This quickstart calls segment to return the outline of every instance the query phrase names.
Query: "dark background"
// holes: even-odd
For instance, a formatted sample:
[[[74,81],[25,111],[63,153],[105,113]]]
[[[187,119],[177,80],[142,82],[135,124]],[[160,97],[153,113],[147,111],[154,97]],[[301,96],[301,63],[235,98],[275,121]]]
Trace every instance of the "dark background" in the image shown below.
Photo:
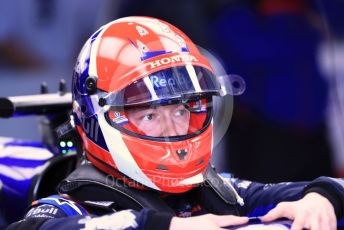
[[[176,0],[172,1],[152,0],[97,0],[2,0],[0,6],[0,97],[39,93],[41,82],[47,82],[50,92],[57,92],[59,78],[64,78],[70,86],[73,66],[81,46],[91,34],[102,25],[119,17],[134,15],[152,16],[168,21],[181,29],[198,45],[206,49],[219,58],[228,73],[235,73],[243,76],[247,84],[246,94],[235,99],[233,116],[229,131],[217,148],[214,162],[219,171],[230,171],[236,176],[248,179],[273,182],[289,180],[309,180],[321,175],[336,176],[344,176],[344,129],[342,108],[344,104],[343,86],[344,36],[344,1],[338,0],[325,1],[279,0],[243,1],[227,0]],[[41,135],[37,127],[37,117],[0,119],[0,136],[13,137],[25,139],[40,140]]]

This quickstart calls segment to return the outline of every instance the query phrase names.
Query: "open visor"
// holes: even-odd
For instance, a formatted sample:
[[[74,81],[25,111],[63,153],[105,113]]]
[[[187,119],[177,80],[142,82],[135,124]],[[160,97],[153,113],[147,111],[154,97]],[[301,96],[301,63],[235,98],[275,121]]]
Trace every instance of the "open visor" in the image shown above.
[[[174,101],[167,105],[153,105],[155,104],[137,106],[117,107],[110,107],[105,116],[108,122],[112,127],[125,132],[130,135],[146,139],[163,141],[160,139],[162,138],[166,141],[180,140],[189,138],[202,132],[210,124],[212,115],[212,107],[211,98],[204,99],[185,101]]]
[[[103,105],[118,106],[132,106],[140,104],[148,104],[155,103],[159,104],[168,103],[169,100],[182,99],[188,99],[195,96],[198,97],[204,95],[217,95],[221,96],[230,95],[238,95],[242,94],[245,88],[244,80],[239,76],[235,75],[215,76],[210,70],[201,67],[188,64],[184,66],[178,66],[162,70],[146,76],[139,80],[134,82],[119,92],[112,92],[101,95],[100,96]]]

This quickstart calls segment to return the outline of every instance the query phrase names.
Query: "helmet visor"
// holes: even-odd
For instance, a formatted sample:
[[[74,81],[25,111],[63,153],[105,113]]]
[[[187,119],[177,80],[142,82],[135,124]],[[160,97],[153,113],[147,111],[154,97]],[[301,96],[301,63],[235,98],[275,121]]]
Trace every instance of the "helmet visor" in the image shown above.
[[[188,64],[184,66],[178,66],[162,70],[146,76],[139,80],[132,83],[122,90],[118,92],[111,92],[101,96],[106,105],[115,106],[127,106],[143,104],[161,104],[168,103],[169,100],[174,100],[179,98],[183,99],[187,99],[204,95],[221,95],[221,96],[229,94],[234,95],[241,94],[245,86],[243,81],[239,76],[228,75],[219,77],[215,76],[210,70],[201,67]]]

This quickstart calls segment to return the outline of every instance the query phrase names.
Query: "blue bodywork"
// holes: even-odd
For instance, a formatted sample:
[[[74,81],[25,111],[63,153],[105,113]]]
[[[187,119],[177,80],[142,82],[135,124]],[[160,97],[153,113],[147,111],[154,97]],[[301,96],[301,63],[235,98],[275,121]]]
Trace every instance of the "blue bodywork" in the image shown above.
[[[9,223],[21,218],[29,204],[30,200],[31,191],[30,191],[34,177],[43,171],[48,160],[49,160],[55,155],[45,147],[42,143],[36,142],[24,141],[7,138],[0,138],[0,180],[2,184],[0,209],[4,217],[3,216],[5,222]]]

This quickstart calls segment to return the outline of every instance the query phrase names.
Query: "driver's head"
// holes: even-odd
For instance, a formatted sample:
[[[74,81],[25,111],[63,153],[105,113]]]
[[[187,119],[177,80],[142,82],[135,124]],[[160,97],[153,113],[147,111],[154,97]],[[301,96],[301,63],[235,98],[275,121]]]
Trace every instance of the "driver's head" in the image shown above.
[[[133,181],[140,185],[161,191],[177,193],[186,191],[196,184],[203,182],[203,174],[208,165],[212,150],[212,96],[222,96],[231,91],[230,81],[216,76],[211,66],[188,37],[174,26],[158,19],[145,17],[125,17],[106,24],[93,34],[85,44],[80,53],[73,76],[73,112],[78,132],[82,137],[87,158],[102,171],[121,178],[126,181]]]

